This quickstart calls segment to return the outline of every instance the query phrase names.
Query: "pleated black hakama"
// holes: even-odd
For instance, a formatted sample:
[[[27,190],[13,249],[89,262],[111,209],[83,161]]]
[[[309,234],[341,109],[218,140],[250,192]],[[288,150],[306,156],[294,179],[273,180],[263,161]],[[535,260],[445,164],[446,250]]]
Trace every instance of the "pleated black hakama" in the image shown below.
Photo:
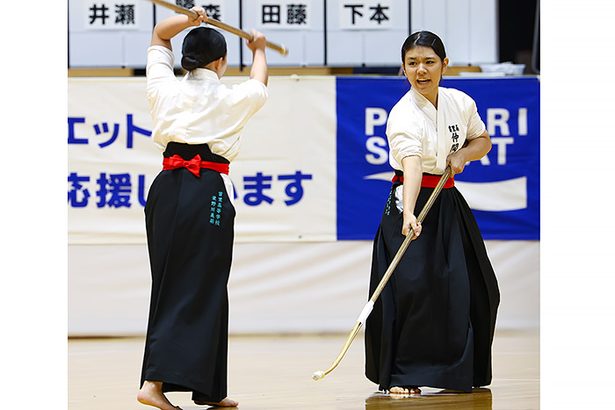
[[[377,302],[366,324],[365,342],[366,376],[384,391],[393,387],[424,386],[465,391],[471,391],[473,386],[485,386],[491,383],[491,349],[499,300],[498,284],[475,219],[467,203],[456,188],[443,189],[423,223],[421,236],[411,243]],[[403,216],[396,206],[394,191],[399,184],[394,184],[374,241],[370,290],[372,294],[404,239],[401,231]],[[420,191],[415,210],[417,215],[434,189],[423,187]]]
[[[160,171],[150,188],[145,209],[147,238],[152,277],[152,288],[141,384],[146,380],[163,382],[163,391],[193,391],[192,400],[218,402],[227,396],[228,297],[227,288],[232,257],[235,210],[229,198],[222,176],[216,171],[204,168],[199,170],[200,178],[185,168]],[[170,142],[165,153],[165,158],[176,153],[188,161],[197,153],[206,161],[229,163],[224,158],[211,153],[205,144],[190,146]]]

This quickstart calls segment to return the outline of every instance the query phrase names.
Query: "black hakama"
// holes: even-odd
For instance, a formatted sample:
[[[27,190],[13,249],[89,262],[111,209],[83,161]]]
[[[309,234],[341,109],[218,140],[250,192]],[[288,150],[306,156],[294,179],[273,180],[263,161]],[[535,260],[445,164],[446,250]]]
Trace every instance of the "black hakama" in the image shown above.
[[[467,203],[456,188],[444,188],[423,222],[421,235],[411,243],[376,303],[366,323],[365,339],[366,377],[385,391],[393,387],[424,386],[465,391],[471,391],[473,386],[485,386],[491,383],[491,349],[499,300],[498,284],[475,219]],[[370,290],[370,297],[376,288],[404,239],[401,231],[403,216],[396,206],[394,191],[399,184],[394,184],[374,241]],[[422,187],[415,207],[417,214],[422,209],[433,189]]]
[[[163,381],[163,391],[192,391],[192,400],[218,402],[227,397],[228,294],[227,290],[233,247],[235,209],[230,201],[221,175],[214,170],[202,168],[198,178],[186,168],[160,171],[150,188],[145,209],[147,238],[152,277],[152,287],[149,317],[141,381]],[[196,145],[169,143],[163,156],[167,157],[176,154],[188,160],[199,154],[202,160],[228,164],[227,160],[210,152],[206,144]]]

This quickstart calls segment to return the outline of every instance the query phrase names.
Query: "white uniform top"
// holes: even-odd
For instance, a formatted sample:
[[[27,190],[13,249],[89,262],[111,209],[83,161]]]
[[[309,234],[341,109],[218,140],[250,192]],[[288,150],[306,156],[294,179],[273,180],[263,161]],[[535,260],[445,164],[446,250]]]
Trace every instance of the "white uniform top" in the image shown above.
[[[198,144],[207,143],[212,152],[232,161],[239,153],[240,132],[250,117],[262,107],[268,96],[266,85],[257,80],[251,79],[231,87],[224,85],[218,78],[216,73],[210,70],[199,68],[191,71],[180,80],[173,73],[174,57],[172,51],[165,47],[156,45],[148,48],[146,73],[147,81],[147,98],[154,125],[152,133],[153,141],[163,151],[168,142],[174,141],[179,143]]]
[[[421,158],[423,173],[442,175],[445,169],[447,156],[451,153],[461,148],[466,140],[471,140],[483,134],[486,128],[478,113],[474,100],[466,94],[456,89],[439,87],[437,110],[425,97],[412,89],[405,94],[392,109],[388,118],[386,132],[390,149],[389,163],[395,170],[403,170],[401,164],[403,158],[415,155]]]

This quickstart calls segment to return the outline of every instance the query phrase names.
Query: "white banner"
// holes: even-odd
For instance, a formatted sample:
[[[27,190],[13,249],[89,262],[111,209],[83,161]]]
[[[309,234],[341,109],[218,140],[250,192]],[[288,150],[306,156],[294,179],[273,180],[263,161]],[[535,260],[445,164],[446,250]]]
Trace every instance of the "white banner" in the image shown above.
[[[372,252],[372,241],[338,241],[334,242],[288,243],[240,243],[235,246],[229,286],[229,330],[232,334],[277,333],[348,332],[367,301]],[[142,335],[146,329],[151,283],[146,245],[74,245],[68,247],[69,286],[68,313],[68,332],[70,336]],[[500,285],[501,302],[498,312],[497,329],[538,328],[540,323],[540,243],[536,241],[487,241],[486,246]]]
[[[235,231],[237,241],[336,241],[336,179],[335,78],[296,78],[276,77],[269,80],[270,98],[262,109],[250,121],[242,134],[242,147],[240,155],[231,165],[230,175],[236,190],[235,206],[237,211]],[[68,228],[70,244],[90,244],[145,243],[144,208],[148,188],[161,168],[162,156],[151,140],[152,124],[145,98],[145,78],[86,79],[70,78],[68,85],[68,152]],[[239,77],[223,78],[224,83],[231,84],[246,80]]]

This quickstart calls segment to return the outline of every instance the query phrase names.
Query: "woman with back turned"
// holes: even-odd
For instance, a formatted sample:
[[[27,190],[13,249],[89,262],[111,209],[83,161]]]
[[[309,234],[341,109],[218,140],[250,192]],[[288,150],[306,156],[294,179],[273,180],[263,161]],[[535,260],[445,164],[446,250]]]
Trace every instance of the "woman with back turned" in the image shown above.
[[[228,175],[230,162],[238,155],[241,129],[266,101],[268,73],[265,52],[265,37],[256,31],[247,45],[254,55],[249,80],[232,87],[222,84],[220,80],[227,67],[227,48],[223,35],[211,28],[200,27],[192,29],[183,40],[181,65],[188,72],[180,81],[175,77],[171,39],[183,30],[207,21],[203,7],[192,7],[199,17],[192,19],[184,15],[173,15],[155,26],[147,59],[147,98],[154,125],[152,136],[155,143],[163,152],[163,169],[152,183],[145,208],[147,239],[152,278],[152,290],[140,390],[137,396],[139,402],[165,410],[180,408],[171,404],[163,393],[170,391],[189,391],[195,404],[225,407],[238,406],[237,402],[227,398],[228,297],[227,286],[231,265],[235,216],[233,189]]]
[[[411,243],[377,302],[366,324],[366,376],[382,390],[395,394],[420,394],[422,386],[469,392],[473,388],[491,383],[491,345],[493,340],[499,296],[498,284],[477,225],[470,209],[450,178],[423,223],[417,223],[417,217],[446,168],[450,166],[453,174],[461,173],[467,162],[480,159],[491,150],[491,141],[472,98],[458,90],[438,87],[448,63],[443,43],[437,35],[425,30],[410,35],[403,44],[401,54],[404,74],[412,87],[390,111],[386,130],[390,151],[390,163],[395,173],[389,197],[374,241],[370,290],[372,294],[411,227],[418,237]]]

